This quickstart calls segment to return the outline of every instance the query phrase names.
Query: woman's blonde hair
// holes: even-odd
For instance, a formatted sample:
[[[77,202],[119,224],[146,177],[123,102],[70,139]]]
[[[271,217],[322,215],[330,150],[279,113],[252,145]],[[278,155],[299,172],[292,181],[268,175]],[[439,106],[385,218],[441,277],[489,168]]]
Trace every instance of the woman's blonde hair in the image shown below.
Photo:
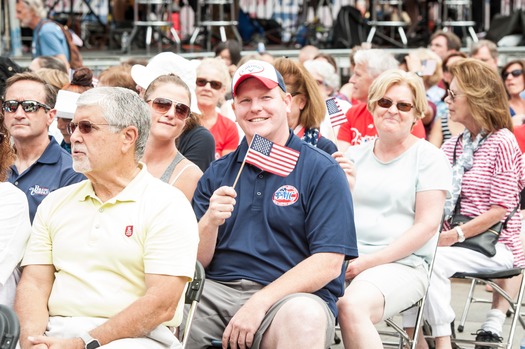
[[[413,101],[412,101],[415,111],[414,115],[417,121],[423,117],[428,104],[422,79],[414,73],[408,72],[398,69],[392,69],[386,71],[378,76],[371,85],[369,90],[368,109],[372,114],[377,107],[377,103],[393,85],[403,85],[408,87],[411,91],[413,95]]]
[[[61,89],[70,82],[68,74],[65,73],[59,70],[47,68],[42,68],[35,72],[35,73],[49,84],[59,90]]]
[[[495,70],[487,64],[477,59],[468,58],[457,62],[450,67],[450,71],[456,81],[457,86],[466,97],[469,108],[473,118],[478,126],[483,130],[490,132],[494,132],[502,128],[506,128],[512,131],[513,127],[506,90],[503,81]]]
[[[326,106],[320,93],[315,80],[303,65],[288,58],[277,58],[274,62],[274,66],[282,75],[287,87],[287,92],[293,95],[302,94],[305,98],[306,102],[304,107],[299,116],[299,124],[307,128],[318,128],[324,119],[326,112]]]
[[[443,70],[442,59],[434,52],[427,48],[420,48],[412,52],[422,62],[422,65],[425,60],[428,64],[432,64],[427,62],[432,62],[431,61],[435,62],[435,69],[432,75],[427,75],[423,76],[423,79],[426,89],[438,84],[442,80],[443,76]]]

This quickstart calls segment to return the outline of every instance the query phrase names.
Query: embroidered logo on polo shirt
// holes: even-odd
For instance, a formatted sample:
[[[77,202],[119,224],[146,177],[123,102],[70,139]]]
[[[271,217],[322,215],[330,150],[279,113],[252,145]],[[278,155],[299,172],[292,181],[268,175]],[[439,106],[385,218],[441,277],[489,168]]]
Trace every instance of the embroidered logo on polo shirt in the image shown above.
[[[131,237],[133,234],[133,225],[128,225],[127,227],[126,225],[125,232],[125,236],[127,237]]]
[[[43,196],[47,196],[50,192],[49,188],[41,187],[39,185],[35,185],[35,186],[29,188],[30,195],[33,196],[38,195]]]
[[[274,194],[272,199],[273,203],[279,206],[288,206],[294,204],[298,200],[299,196],[298,190],[294,186],[288,185],[284,185],[279,188]]]

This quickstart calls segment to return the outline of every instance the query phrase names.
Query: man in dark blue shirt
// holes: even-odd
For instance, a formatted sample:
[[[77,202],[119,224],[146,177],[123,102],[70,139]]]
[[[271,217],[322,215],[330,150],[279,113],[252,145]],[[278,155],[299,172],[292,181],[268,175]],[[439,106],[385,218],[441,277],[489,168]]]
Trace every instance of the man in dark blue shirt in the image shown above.
[[[246,136],[236,151],[212,163],[200,181],[194,197],[193,205],[199,222],[200,241],[198,258],[206,268],[207,277],[202,298],[195,316],[189,342],[188,348],[206,348],[213,338],[222,338],[223,347],[229,344],[232,348],[258,347],[287,348],[327,348],[333,339],[337,310],[335,304],[344,287],[343,260],[357,257],[357,252],[351,196],[348,183],[341,168],[329,155],[303,142],[288,129],[287,116],[292,101],[281,76],[272,65],[261,61],[249,61],[238,69],[233,78],[234,109],[238,122]],[[285,146],[301,153],[293,170],[286,178],[243,163],[249,145],[256,133],[277,145]],[[240,170],[239,181],[232,187]]]
[[[36,74],[27,72],[16,74],[7,80],[3,104],[4,120],[5,125],[12,137],[16,151],[15,163],[11,167],[11,171],[8,180],[24,192],[28,199],[31,223],[32,222],[38,206],[49,193],[59,188],[85,179],[84,175],[73,170],[71,155],[61,148],[53,137],[48,136],[48,128],[53,119],[53,114],[49,112],[55,103],[56,91]]]

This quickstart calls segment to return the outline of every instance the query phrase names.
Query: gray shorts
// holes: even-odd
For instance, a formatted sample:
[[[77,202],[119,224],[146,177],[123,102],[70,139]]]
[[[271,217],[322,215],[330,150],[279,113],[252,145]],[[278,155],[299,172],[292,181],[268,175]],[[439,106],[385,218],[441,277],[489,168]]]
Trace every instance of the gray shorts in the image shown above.
[[[252,295],[264,287],[260,284],[246,280],[241,280],[229,282],[217,282],[212,280],[206,279],[202,296],[196,311],[189,337],[187,348],[194,349],[201,349],[209,347],[212,339],[221,340],[224,331],[230,320]],[[258,349],[262,340],[264,334],[271,324],[273,319],[278,312],[282,305],[292,298],[299,297],[308,297],[314,299],[323,305],[327,319],[326,338],[326,343],[325,347],[328,348],[333,341],[335,330],[335,319],[333,314],[326,303],[319,297],[315,295],[306,293],[300,293],[287,296],[274,304],[267,312],[258,330],[255,335],[254,342],[251,348]]]

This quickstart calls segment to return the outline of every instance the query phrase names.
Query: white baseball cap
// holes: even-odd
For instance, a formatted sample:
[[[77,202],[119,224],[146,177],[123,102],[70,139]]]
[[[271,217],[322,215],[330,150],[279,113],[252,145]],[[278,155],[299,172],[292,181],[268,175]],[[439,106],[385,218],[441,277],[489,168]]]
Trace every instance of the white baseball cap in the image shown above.
[[[265,85],[268,89],[272,89],[278,86],[286,93],[286,87],[282,75],[277,71],[273,65],[264,61],[254,60],[250,60],[238,68],[233,77],[232,84],[232,93],[235,97],[239,85],[248,78],[256,78]]]
[[[197,99],[195,94],[196,84],[196,65],[191,61],[183,57],[172,52],[162,52],[151,58],[147,65],[145,66],[138,64],[132,66],[131,71],[131,75],[136,84],[145,89],[158,77],[163,75],[174,74],[180,77],[186,84],[189,88],[191,96],[191,108],[192,112],[200,113],[197,104]]]
[[[69,119],[73,119],[73,117],[77,107],[76,103],[80,95],[79,93],[63,90],[59,90],[57,95],[54,109],[56,110],[56,116],[60,118]]]

